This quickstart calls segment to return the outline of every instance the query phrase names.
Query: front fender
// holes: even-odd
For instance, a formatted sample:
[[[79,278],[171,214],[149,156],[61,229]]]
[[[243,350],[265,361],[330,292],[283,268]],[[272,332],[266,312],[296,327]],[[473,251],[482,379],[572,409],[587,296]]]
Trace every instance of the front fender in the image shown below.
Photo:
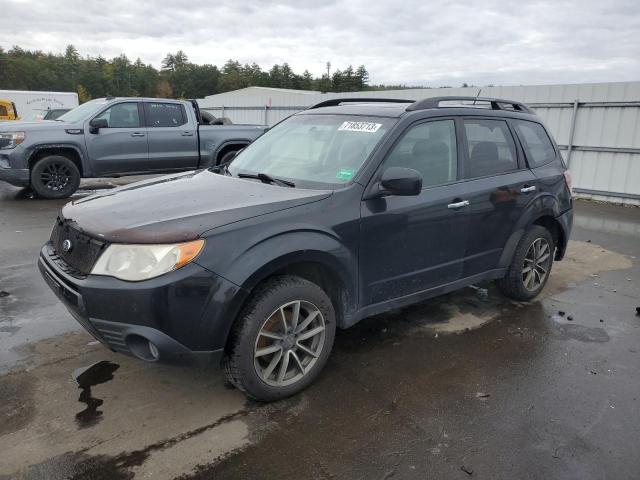
[[[204,251],[196,262],[241,287],[240,295],[230,301],[224,316],[227,321],[233,322],[249,293],[262,281],[279,271],[297,264],[310,263],[316,264],[341,283],[335,286],[341,291],[342,306],[346,315],[357,308],[357,252],[352,251],[334,233],[307,227],[299,227],[286,232],[270,234],[264,228],[247,231],[239,238],[237,230],[226,233],[219,231],[208,239]],[[242,247],[241,243],[247,239],[253,239]]]
[[[317,263],[328,269],[338,277],[347,291],[348,305],[355,306],[356,288],[352,279],[357,278],[355,271],[356,267],[356,254],[352,252],[336,237],[326,232],[319,230],[294,230],[267,237],[252,245],[235,258],[225,269],[225,276],[231,281],[247,290],[251,290],[260,282],[275,272],[295,263]]]

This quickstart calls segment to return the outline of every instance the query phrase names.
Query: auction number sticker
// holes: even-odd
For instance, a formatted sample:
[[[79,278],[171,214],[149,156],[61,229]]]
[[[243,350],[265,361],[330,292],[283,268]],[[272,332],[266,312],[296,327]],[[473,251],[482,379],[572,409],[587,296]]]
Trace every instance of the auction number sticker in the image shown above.
[[[374,133],[383,125],[378,123],[362,122],[346,121],[337,129],[340,131],[350,131],[357,132]]]

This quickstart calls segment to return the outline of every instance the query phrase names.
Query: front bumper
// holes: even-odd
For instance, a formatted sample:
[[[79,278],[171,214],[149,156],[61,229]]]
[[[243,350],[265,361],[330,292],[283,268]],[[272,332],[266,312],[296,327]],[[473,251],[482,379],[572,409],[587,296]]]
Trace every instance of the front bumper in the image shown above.
[[[30,183],[30,173],[28,169],[24,169],[4,168],[0,164],[0,180],[4,181],[12,185],[22,187],[28,187]]]
[[[92,335],[111,350],[131,355],[144,360],[204,365],[219,362],[223,352],[229,323],[225,317],[225,308],[229,298],[233,298],[239,290],[237,286],[193,263],[187,265],[173,272],[143,282],[126,282],[111,277],[91,275],[80,277],[72,275],[73,271],[57,256],[49,242],[42,248],[38,263],[39,270],[48,285],[76,320]],[[149,347],[149,342],[153,343],[155,350]]]

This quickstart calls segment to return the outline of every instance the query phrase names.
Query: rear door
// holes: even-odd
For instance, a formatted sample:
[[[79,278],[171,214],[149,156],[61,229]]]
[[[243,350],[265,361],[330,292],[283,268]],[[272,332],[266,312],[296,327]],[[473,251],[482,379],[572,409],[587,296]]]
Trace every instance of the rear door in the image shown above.
[[[500,256],[517,222],[533,195],[535,178],[531,171],[526,168],[521,150],[517,144],[506,120],[497,118],[466,117],[460,120],[462,131],[464,135],[464,163],[463,168],[467,192],[466,197],[470,203],[470,228],[463,276],[468,277],[498,268]]]
[[[410,126],[393,147],[374,178],[378,178],[388,167],[402,167],[415,169],[423,175],[423,188],[420,194],[415,196],[389,196],[362,201],[361,208],[360,267],[364,306],[419,292],[457,280],[461,277],[468,230],[469,211],[462,200],[465,188],[458,175],[458,149],[454,119],[447,118],[421,122]]]
[[[163,171],[191,169],[198,167],[198,146],[197,123],[188,119],[186,108],[182,103],[158,102],[144,102],[144,106],[147,130],[149,138],[149,169]]]
[[[564,175],[566,168],[559,151],[552,141],[549,134],[542,124],[528,120],[510,119],[510,123],[521,143],[529,167],[537,179],[533,184],[536,189],[536,194],[549,193],[559,201],[559,211],[563,212],[572,207],[571,195],[566,183]]]
[[[85,138],[87,149],[94,174],[101,175],[112,173],[137,172],[147,170],[146,166],[148,161],[148,147],[146,129],[143,125],[143,116],[141,104],[135,100],[113,104],[97,115],[94,119],[106,119],[108,128],[101,128],[97,133],[91,133],[87,122],[85,129]]]

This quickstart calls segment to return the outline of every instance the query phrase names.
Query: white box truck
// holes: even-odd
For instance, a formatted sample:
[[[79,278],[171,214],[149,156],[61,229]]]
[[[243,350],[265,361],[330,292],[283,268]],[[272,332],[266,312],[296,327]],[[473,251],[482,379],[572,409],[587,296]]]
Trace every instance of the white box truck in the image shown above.
[[[0,104],[12,105],[19,119],[26,120],[39,120],[44,118],[43,115],[49,111],[73,109],[79,105],[78,96],[76,92],[56,92],[34,91],[0,90]]]

